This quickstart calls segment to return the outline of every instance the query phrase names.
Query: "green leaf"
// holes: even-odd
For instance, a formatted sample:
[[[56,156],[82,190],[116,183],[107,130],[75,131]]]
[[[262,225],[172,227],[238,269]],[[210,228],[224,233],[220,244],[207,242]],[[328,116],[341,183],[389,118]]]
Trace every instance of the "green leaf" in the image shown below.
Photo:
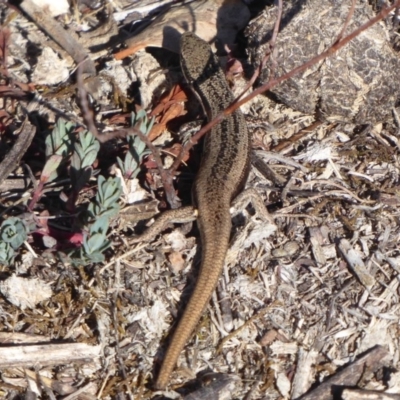
[[[104,242],[105,237],[101,234],[96,233],[89,237],[88,241],[87,242],[87,247],[90,251],[89,255],[90,254],[93,253],[99,250],[102,246]]]
[[[93,148],[93,146],[91,146],[90,145],[89,150],[87,150],[84,156],[81,161],[81,168],[83,168],[90,167],[96,159],[98,153],[98,149]]]
[[[89,255],[88,254],[88,258],[91,263],[99,263],[104,261],[105,259],[104,255],[99,252],[95,252],[97,253],[93,253]]]
[[[19,218],[15,217],[11,217],[3,222],[0,228],[0,236],[3,241],[9,244],[14,250],[18,249],[27,238],[27,234],[25,226],[23,222]]]
[[[4,264],[9,265],[12,263],[15,253],[13,249],[8,243],[4,242],[0,242],[0,263]]]
[[[104,176],[100,175],[98,177],[98,192],[96,198],[97,199],[99,204],[102,205],[104,202],[104,196],[103,191],[104,191],[103,187],[105,184],[105,180]]]
[[[94,222],[90,228],[90,233],[99,232],[103,233],[105,235],[107,231],[109,226],[109,222],[108,218],[104,217],[100,217]]]
[[[85,152],[81,144],[79,143],[75,143],[74,150],[73,160],[72,159],[71,161],[71,165],[74,160],[74,166],[79,169],[80,168],[82,167],[82,161],[85,155]]]
[[[125,174],[125,170],[124,163],[121,159],[121,158],[117,156],[117,163],[123,174]]]
[[[71,150],[73,138],[72,133],[75,128],[74,124],[70,122],[66,122],[61,117],[57,122],[55,127],[51,133],[47,136],[45,141],[46,147],[46,156],[48,157],[54,154],[60,155],[66,157]]]

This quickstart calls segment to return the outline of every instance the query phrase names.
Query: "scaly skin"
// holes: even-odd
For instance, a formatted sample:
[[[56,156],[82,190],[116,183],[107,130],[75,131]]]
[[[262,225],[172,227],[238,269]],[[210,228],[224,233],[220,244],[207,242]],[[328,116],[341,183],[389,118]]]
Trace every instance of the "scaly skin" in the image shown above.
[[[199,213],[198,220],[202,249],[202,261],[195,288],[175,331],[162,364],[155,387],[159,389],[165,388],[182,350],[191,336],[208,304],[222,271],[228,248],[231,228],[230,205],[235,196],[241,191],[248,176],[251,138],[248,132],[245,120],[240,110],[237,110],[217,125],[206,135],[201,165],[194,184],[193,199]],[[181,67],[186,79],[200,99],[209,121],[231,104],[234,99],[218,62],[207,43],[192,33],[188,32],[181,37]]]

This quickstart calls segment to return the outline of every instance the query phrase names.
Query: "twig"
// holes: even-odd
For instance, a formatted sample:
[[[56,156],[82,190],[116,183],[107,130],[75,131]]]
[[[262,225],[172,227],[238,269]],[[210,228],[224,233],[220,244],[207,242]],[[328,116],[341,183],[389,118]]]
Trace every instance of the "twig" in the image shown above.
[[[246,321],[239,327],[233,331],[229,333],[229,335],[222,339],[217,348],[217,353],[221,352],[226,342],[230,340],[241,332],[243,329],[256,320],[264,316],[265,313],[271,311],[274,307],[278,307],[282,304],[278,301],[275,301],[269,305],[265,307],[264,307],[258,311],[251,317]]]
[[[260,74],[273,51],[275,47],[277,37],[279,30],[282,14],[283,5],[282,0],[279,0],[278,7],[277,17],[275,23],[273,32],[268,48],[264,57],[257,69],[255,71],[253,75],[244,89],[234,101],[237,102],[249,89],[254,83]],[[273,61],[274,65],[276,63]],[[273,74],[271,72],[271,77]]]
[[[271,40],[269,44],[270,50],[270,54],[273,54],[274,48],[275,50],[276,41],[279,30],[281,19],[282,18],[283,4],[282,0],[279,0],[278,5],[278,10],[277,17],[274,28]],[[270,76],[272,77],[276,68],[276,59],[275,61],[273,56],[271,59],[272,63]],[[261,73],[262,69],[264,66],[268,58],[269,57],[265,56],[261,64],[259,69],[259,73]]]
[[[293,148],[294,144],[298,142],[302,139],[307,137],[307,135],[313,134],[316,129],[324,123],[320,121],[315,121],[315,122],[303,129],[295,133],[287,139],[283,140],[278,144],[276,146],[272,146],[271,149],[273,152],[282,153],[286,153],[290,152]],[[331,124],[331,126],[335,126],[335,124]]]
[[[36,128],[29,122],[27,116],[21,128],[21,132],[19,133],[18,137],[11,150],[7,154],[4,160],[0,164],[0,185],[4,182],[12,171],[17,168],[22,158],[26,152],[30,145],[36,132]]]
[[[302,396],[301,399],[306,400],[330,400],[339,396],[337,396],[345,387],[356,386],[360,379],[367,374],[371,374],[380,368],[385,364],[385,360],[389,355],[388,351],[382,346],[378,345],[370,349],[362,355],[356,360],[343,367],[340,371],[327,379],[313,390]]]
[[[311,186],[316,185],[325,184],[329,186],[333,186],[347,193],[352,197],[358,201],[362,203],[366,202],[370,204],[374,204],[376,202],[374,201],[370,201],[363,199],[360,198],[348,189],[341,185],[331,180],[319,179],[315,179],[317,180],[306,181],[308,182],[303,182],[302,187],[307,186]]]
[[[86,59],[80,62],[77,68],[76,75],[77,85],[78,89],[77,94],[78,98],[78,102],[82,112],[83,119],[85,123],[88,130],[102,143],[111,139],[112,138],[106,138],[105,135],[100,135],[94,122],[94,110],[90,107],[88,99],[88,93],[85,87],[83,78],[84,64],[86,63]]]
[[[335,43],[339,42],[342,38],[351,21],[352,17],[353,16],[356,3],[356,0],[352,0],[352,4],[351,6],[348,14],[343,27],[337,38]]]

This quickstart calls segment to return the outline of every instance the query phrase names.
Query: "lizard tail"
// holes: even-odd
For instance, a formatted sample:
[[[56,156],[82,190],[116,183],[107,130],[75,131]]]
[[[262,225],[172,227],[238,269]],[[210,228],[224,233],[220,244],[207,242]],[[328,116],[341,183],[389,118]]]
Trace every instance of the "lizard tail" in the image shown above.
[[[210,232],[210,225],[202,223],[201,218],[199,218],[199,223],[202,246],[202,261],[196,285],[182,316],[172,337],[156,381],[155,388],[160,390],[165,388],[169,381],[170,376],[177,362],[179,356],[184,347],[194,331],[204,311],[208,304],[213,292],[216,287],[223,268],[226,254],[228,249],[231,226],[231,219],[228,209],[226,215],[219,215],[220,224],[213,224],[212,232]],[[201,228],[207,225],[207,233]]]

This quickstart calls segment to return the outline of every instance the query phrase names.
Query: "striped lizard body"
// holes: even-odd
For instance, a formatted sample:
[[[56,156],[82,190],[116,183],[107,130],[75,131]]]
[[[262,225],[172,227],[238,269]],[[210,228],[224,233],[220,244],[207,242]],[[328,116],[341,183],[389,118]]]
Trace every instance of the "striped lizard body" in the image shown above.
[[[243,114],[238,109],[212,128],[205,138],[201,165],[194,183],[193,196],[194,204],[198,211],[198,224],[201,238],[202,252],[202,259],[199,273],[194,290],[174,333],[164,359],[155,386],[158,390],[165,388],[181,352],[194,331],[215,289],[222,271],[229,243],[231,227],[230,205],[235,196],[242,190],[248,175],[250,160],[250,150],[251,138]],[[208,43],[204,41],[190,31],[181,36],[181,67],[186,80],[200,100],[209,120],[213,119],[232,103],[234,99],[220,66]]]

